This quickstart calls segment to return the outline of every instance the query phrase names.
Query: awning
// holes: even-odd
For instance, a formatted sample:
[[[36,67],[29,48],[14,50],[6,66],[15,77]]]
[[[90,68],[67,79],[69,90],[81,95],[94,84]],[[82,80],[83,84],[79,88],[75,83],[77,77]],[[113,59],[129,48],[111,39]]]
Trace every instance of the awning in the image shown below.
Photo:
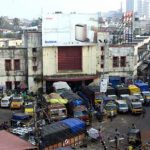
[[[73,76],[69,77],[64,76],[58,77],[44,77],[44,80],[49,81],[55,81],[53,82],[60,81],[83,81],[96,79],[98,76],[96,75],[92,75],[94,76],[77,76],[71,77]]]
[[[141,64],[138,68],[138,70],[142,71],[148,67],[148,64]]]

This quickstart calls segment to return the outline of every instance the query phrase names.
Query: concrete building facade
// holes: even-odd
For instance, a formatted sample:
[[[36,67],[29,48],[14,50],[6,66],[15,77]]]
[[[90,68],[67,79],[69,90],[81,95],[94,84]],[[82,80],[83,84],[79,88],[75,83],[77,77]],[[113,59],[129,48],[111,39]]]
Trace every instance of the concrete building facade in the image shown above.
[[[17,88],[20,84],[22,82],[26,82],[27,72],[26,67],[27,69],[27,49],[25,48],[20,48],[9,47],[5,48],[0,48],[0,67],[0,85],[5,89],[9,90]]]

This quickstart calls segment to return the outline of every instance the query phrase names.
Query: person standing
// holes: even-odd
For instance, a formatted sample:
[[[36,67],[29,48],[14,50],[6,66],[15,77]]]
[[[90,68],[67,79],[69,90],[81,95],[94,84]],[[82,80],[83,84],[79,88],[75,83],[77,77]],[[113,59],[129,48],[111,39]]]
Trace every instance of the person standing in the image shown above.
[[[99,131],[99,138],[100,142],[103,146],[104,150],[107,150],[107,146],[105,144],[103,137],[101,128],[97,131]]]
[[[134,123],[132,123],[132,128],[131,126],[132,129],[136,129],[136,127]]]

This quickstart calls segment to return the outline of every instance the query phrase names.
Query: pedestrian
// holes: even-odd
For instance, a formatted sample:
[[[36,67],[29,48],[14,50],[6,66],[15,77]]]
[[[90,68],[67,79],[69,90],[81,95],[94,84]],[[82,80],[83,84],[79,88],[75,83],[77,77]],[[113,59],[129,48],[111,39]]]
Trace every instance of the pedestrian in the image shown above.
[[[104,141],[101,128],[98,129],[99,133],[99,138],[100,142],[103,146],[104,150],[107,150],[107,146],[105,145],[105,141]]]
[[[134,123],[132,123],[132,129],[136,129],[136,127]]]
[[[115,136],[118,137],[120,136],[120,133],[116,127],[115,132]]]
[[[111,123],[113,120],[113,116],[114,114],[112,109],[110,112],[110,119]]]
[[[101,143],[103,139],[102,135],[102,131],[100,127],[98,130],[99,138],[99,139]]]

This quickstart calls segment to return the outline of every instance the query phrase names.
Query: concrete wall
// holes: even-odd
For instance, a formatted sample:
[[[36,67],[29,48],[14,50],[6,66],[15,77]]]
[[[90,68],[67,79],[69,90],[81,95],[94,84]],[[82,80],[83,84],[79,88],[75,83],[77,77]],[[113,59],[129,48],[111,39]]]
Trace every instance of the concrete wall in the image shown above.
[[[28,59],[27,62],[28,68],[27,66],[28,78],[28,86],[29,90],[34,91],[32,92],[36,92],[38,88],[42,87],[42,57],[43,57],[42,54],[42,45],[41,41],[42,42],[41,38],[42,38],[41,32],[33,31],[25,31],[23,37],[22,36],[23,40],[23,46],[27,48],[28,52],[27,55]],[[41,81],[37,82],[36,83],[35,78],[41,78]],[[37,68],[37,70],[35,71],[33,70],[33,66],[36,66]],[[36,61],[33,61],[33,57],[36,57]],[[33,49],[36,49],[36,52],[33,52]]]
[[[127,47],[119,46],[117,47],[110,47],[109,49],[109,53],[106,60],[106,69],[109,73],[109,75],[113,75],[116,76],[114,75],[121,76],[128,76],[133,74],[134,70],[135,61],[134,54],[134,47]],[[115,56],[117,57],[126,56],[126,67],[113,67],[113,57]]]

